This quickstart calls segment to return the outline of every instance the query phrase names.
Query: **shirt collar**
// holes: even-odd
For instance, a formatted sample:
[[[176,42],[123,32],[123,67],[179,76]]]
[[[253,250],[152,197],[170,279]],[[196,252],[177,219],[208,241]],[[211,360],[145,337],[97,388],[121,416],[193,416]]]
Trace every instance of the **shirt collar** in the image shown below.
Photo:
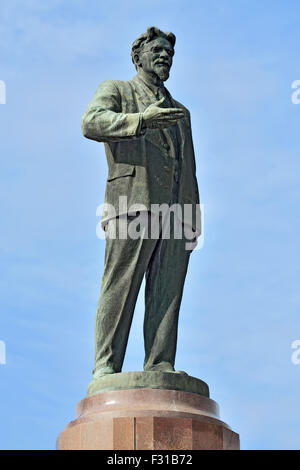
[[[152,92],[156,95],[157,95],[159,89],[161,90],[165,90],[165,88],[163,84],[163,82],[160,82],[162,83],[157,85],[155,84],[154,84],[147,74],[143,73],[138,73],[136,77],[144,83],[147,87],[151,89]]]

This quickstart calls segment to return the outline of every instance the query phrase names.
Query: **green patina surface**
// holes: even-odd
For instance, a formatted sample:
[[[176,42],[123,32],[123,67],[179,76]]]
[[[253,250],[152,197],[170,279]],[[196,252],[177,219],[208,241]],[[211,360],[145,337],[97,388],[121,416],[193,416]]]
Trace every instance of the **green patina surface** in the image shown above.
[[[149,372],[141,371],[139,372],[126,372],[106,375],[97,379],[94,379],[89,386],[87,395],[89,396],[100,393],[116,390],[138,389],[145,388],[173,390],[182,391],[201,395],[209,398],[209,386],[203,381],[185,374],[168,372],[161,372],[157,371]]]
[[[132,58],[138,74],[130,81],[106,80],[100,84],[82,119],[82,129],[85,137],[100,142],[104,142],[108,166],[108,174],[105,199],[107,206],[115,209],[114,217],[104,212],[103,221],[106,231],[106,242],[105,263],[101,286],[101,293],[96,315],[95,336],[95,362],[92,382],[88,392],[140,387],[160,388],[189,391],[207,396],[208,388],[203,382],[185,375],[173,373],[177,341],[178,318],[191,249],[186,249],[186,238],[177,239],[172,221],[170,239],[162,237],[163,229],[159,221],[159,238],[122,239],[110,237],[110,231],[130,212],[119,208],[120,197],[127,197],[127,208],[134,206],[149,215],[154,204],[171,206],[175,203],[183,209],[188,204],[192,209],[191,226],[199,236],[196,215],[199,199],[189,111],[171,96],[163,83],[168,79],[173,60],[175,41],[175,34],[165,33],[152,26],[132,44]],[[139,290],[144,277],[146,281],[145,293],[144,342],[145,346],[144,373],[136,372],[121,374],[132,319]]]

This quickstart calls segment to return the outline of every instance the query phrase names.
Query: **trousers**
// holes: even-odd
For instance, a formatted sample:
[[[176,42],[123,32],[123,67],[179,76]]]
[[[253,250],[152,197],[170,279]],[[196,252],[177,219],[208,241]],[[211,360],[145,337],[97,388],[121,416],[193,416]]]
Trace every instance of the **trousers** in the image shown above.
[[[104,270],[101,285],[101,292],[96,313],[95,336],[95,354],[94,377],[105,368],[111,368],[115,372],[121,372],[136,302],[142,281],[145,275],[145,310],[143,331],[145,352],[144,365],[144,370],[151,370],[169,368],[174,368],[177,341],[178,321],[179,312],[191,250],[187,249],[184,235],[180,238],[176,238],[173,219],[169,220],[169,238],[166,234],[168,230],[161,218],[156,219],[157,231],[158,236],[152,237],[149,230],[153,225],[153,220],[149,212],[144,212],[142,218],[123,216],[110,220],[106,228],[106,242]]]

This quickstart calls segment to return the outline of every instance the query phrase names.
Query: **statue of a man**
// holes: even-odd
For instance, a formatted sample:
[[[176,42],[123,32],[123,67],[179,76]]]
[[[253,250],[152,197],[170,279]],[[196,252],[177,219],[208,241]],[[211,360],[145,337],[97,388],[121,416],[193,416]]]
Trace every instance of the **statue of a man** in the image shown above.
[[[190,220],[193,235],[189,240],[197,238],[201,230],[194,215],[200,207],[189,111],[172,97],[163,84],[168,78],[174,55],[175,34],[165,33],[155,27],[151,27],[133,42],[132,49],[132,59],[138,74],[130,81],[107,80],[101,83],[83,117],[82,126],[84,137],[104,143],[109,171],[106,189],[106,206],[114,208],[113,215],[109,210],[104,212],[102,222],[106,235],[105,265],[101,286],[101,293],[96,315],[95,336],[95,363],[93,373],[94,379],[121,371],[137,296],[144,276],[146,280],[145,295],[144,338],[145,348],[144,371],[176,372],[174,368],[177,339],[178,316],[191,249],[187,247],[186,231],[181,237],[176,236],[174,217],[169,219],[169,236],[164,236],[164,217],[150,218],[157,207],[177,205],[182,210],[189,205],[193,214]],[[132,224],[146,219],[159,235],[154,237],[142,230],[140,237],[120,236],[120,226]],[[125,209],[119,205],[120,197],[126,197],[127,204]],[[183,226],[189,225],[183,218],[179,223]],[[134,207],[135,211],[128,211],[128,207]],[[117,236],[109,235],[117,232]]]

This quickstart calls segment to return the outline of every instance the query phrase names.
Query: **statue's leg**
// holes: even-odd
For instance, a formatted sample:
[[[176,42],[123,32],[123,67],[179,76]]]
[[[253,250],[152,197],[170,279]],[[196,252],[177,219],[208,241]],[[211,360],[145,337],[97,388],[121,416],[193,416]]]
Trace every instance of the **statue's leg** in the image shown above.
[[[96,313],[95,336],[95,355],[94,378],[107,373],[120,372],[122,367],[134,310],[141,283],[154,247],[157,240],[139,239],[118,239],[118,226],[117,229],[117,238],[112,240],[108,235],[106,239],[105,263],[101,286],[101,293]],[[119,224],[119,219],[113,219],[110,224]]]
[[[170,239],[160,239],[152,255],[146,275],[145,306],[144,330],[145,352],[144,370],[155,370],[170,371],[174,370],[175,359],[177,340],[178,318],[179,312],[188,265],[190,255],[190,251],[186,250],[186,239],[174,239],[171,229],[171,235]]]

